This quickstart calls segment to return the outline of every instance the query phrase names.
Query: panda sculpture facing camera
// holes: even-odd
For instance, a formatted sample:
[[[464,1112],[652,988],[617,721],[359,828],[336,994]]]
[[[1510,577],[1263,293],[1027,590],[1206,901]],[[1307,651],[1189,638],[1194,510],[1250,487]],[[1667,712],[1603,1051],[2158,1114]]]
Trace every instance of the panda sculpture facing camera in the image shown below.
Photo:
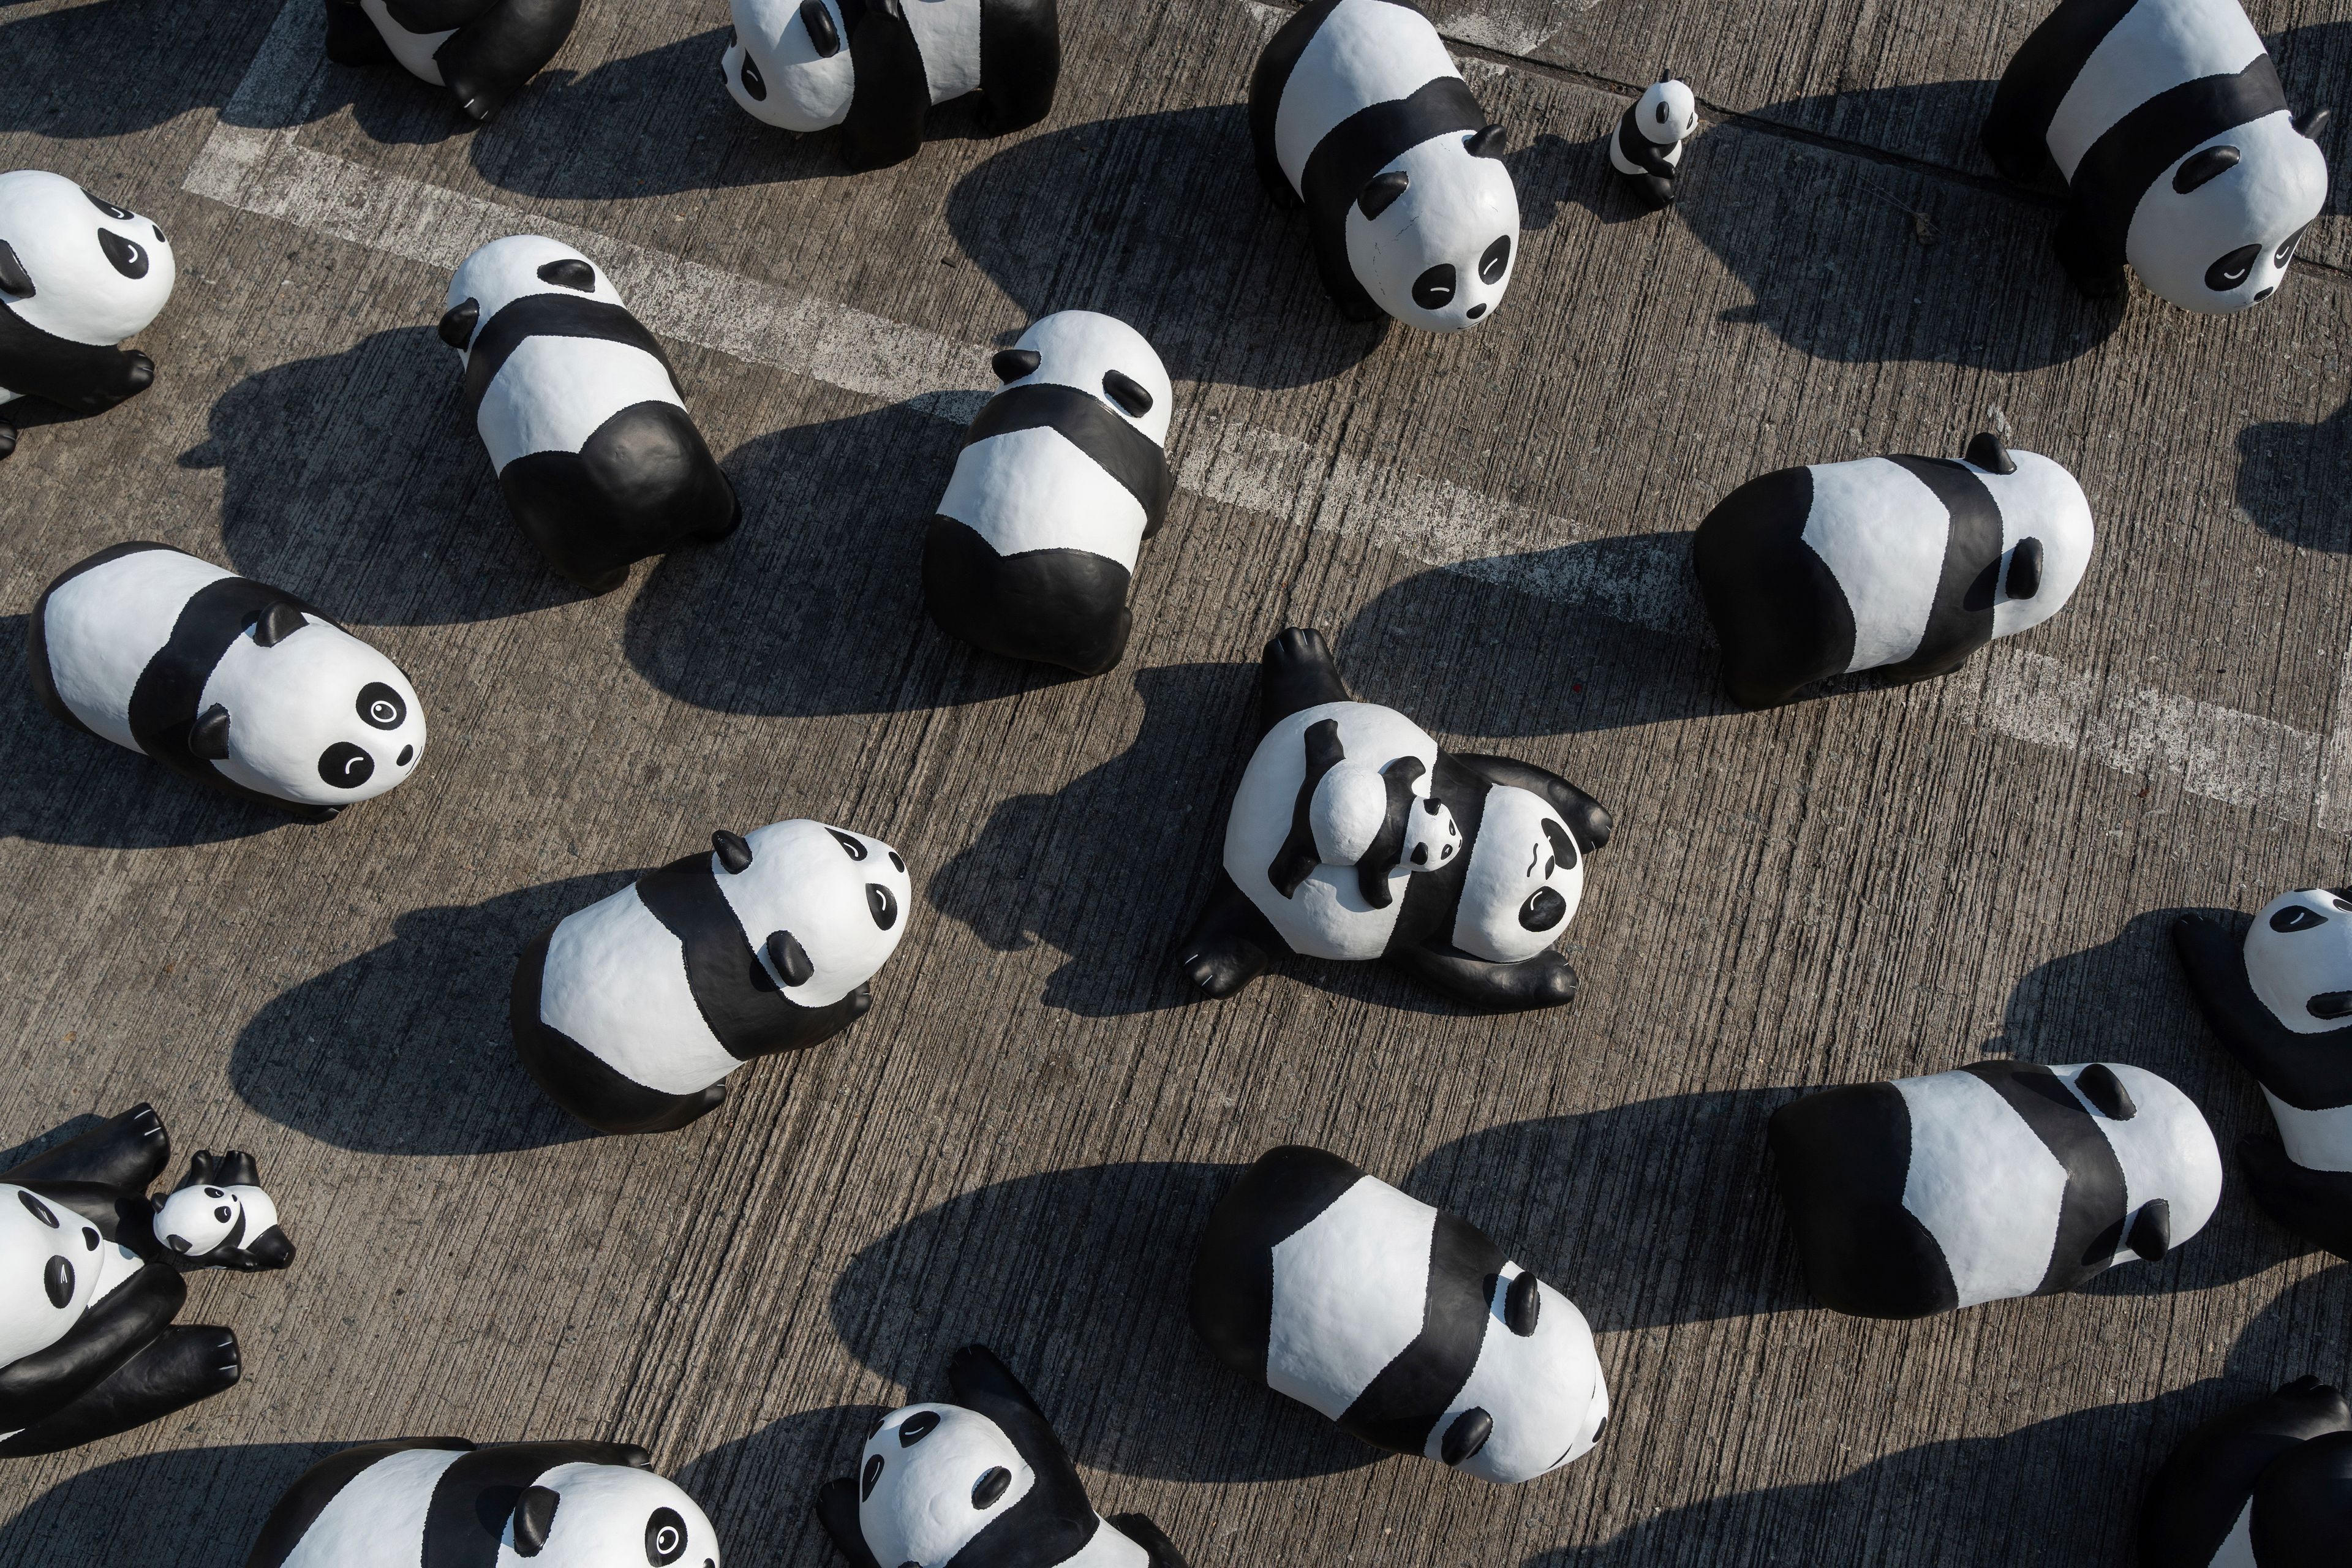
[[[158,224],[99,197],[62,175],[26,169],[0,174],[0,406],[33,396],[83,416],[110,409],[152,384],[155,364],[145,353],[115,346],[151,324],[168,302],[176,279],[175,256]],[[15,426],[0,417],[0,459],[13,452],[18,436]]]
[[[2352,1531],[2352,1412],[2339,1390],[2306,1374],[2258,1400],[2226,1410],[2184,1436],[2152,1479],[2140,1514],[2138,1560],[2142,1568],[2304,1568],[2341,1562],[2347,1531]]]
[[[1675,202],[1684,141],[1696,129],[1696,99],[1687,84],[1668,77],[1649,87],[1624,113],[1608,144],[1612,166],[1647,206],[1659,210]]]
[[[1508,289],[1519,233],[1519,211],[1510,174],[1500,160],[1505,130],[1488,121],[1426,16],[1406,0],[1318,0],[1293,16],[1269,41],[1252,76],[1248,113],[1260,180],[1279,206],[1304,205],[1320,279],[1345,316],[1359,321],[1388,316],[1434,332],[1458,331],[1486,317]]]
[[[419,80],[446,88],[462,112],[478,123],[488,121],[561,50],[577,19],[581,0],[325,0],[327,21],[326,55],[336,63],[352,66],[396,63]]]

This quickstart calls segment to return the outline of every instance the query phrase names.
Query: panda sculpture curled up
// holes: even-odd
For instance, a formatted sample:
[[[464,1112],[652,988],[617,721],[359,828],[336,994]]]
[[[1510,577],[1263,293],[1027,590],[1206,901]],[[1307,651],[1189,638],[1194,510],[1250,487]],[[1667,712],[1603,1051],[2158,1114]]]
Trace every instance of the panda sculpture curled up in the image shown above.
[[[463,113],[477,122],[487,121],[560,51],[577,20],[581,0],[326,0],[326,54],[334,62],[353,67],[396,63],[416,79],[446,89]]]
[[[2139,1516],[2140,1568],[2308,1568],[2341,1562],[2347,1533],[2352,1531],[2352,1409],[2337,1389],[2306,1374],[2283,1385],[2267,1396],[2223,1411],[2183,1437],[2151,1481]]]

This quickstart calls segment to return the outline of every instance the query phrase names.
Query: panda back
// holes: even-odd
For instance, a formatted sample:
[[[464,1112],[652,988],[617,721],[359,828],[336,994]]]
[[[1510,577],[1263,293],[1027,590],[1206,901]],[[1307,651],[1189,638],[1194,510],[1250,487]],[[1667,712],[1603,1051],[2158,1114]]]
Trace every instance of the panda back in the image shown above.
[[[1272,1311],[1265,1368],[1269,1385],[1337,1420],[1363,1390],[1421,1336],[1426,1312],[1431,1256],[1439,1211],[1370,1176],[1364,1176],[1311,1222],[1274,1247]]]
[[[1050,426],[1034,426],[989,436],[962,448],[938,511],[979,532],[1003,556],[1045,549],[1076,549],[1114,561],[1132,573],[1149,517],[1132,492],[1086,452]]]
[[[1961,1307],[2034,1293],[2049,1271],[2068,1183],[2068,1171],[1998,1090],[1972,1072],[1955,1071],[1894,1082],[1909,1113],[1911,1149],[1902,1205],[1927,1228],[1945,1257]]]
[[[940,104],[982,89],[981,68],[982,0],[902,0],[902,9],[920,56],[931,103]]]
[[[47,662],[58,698],[90,729],[126,749],[141,750],[130,721],[131,699],[145,668],[166,645],[184,609],[200,589],[236,574],[182,552],[159,547],[136,550],[75,572],[53,585],[43,598],[41,628]]]
[[[1811,506],[1801,537],[1829,568],[1847,598],[1854,624],[1854,647],[1848,670],[1862,670],[1901,662],[1917,651],[1936,605],[1949,531],[1949,514],[1932,489],[1906,467],[1884,458],[1811,466]]]
[[[2236,0],[2137,0],[2100,40],[2061,100],[2047,133],[2050,151],[2062,174],[2071,180],[2086,153],[2106,131],[2143,103],[2183,83],[2209,77],[2235,75],[2265,51],[2261,37]]]
[[[712,1034],[697,1006],[678,938],[649,910],[633,886],[566,917],[551,934],[540,998],[540,1017],[547,1024],[635,1082],[667,1094],[690,1094],[718,1081],[739,1064]]]
[[[284,1557],[267,1556],[268,1536],[247,1568],[415,1568],[421,1560],[427,1517],[437,1484],[449,1468],[465,1457],[464,1452],[442,1447],[401,1450],[377,1459],[341,1484]]]
[[[520,458],[543,452],[578,452],[615,413],[647,403],[684,407],[663,362],[633,342],[597,338],[534,334],[519,341],[490,374],[477,413],[478,427],[498,469]]]
[[[1306,166],[1316,147],[1335,127],[1368,106],[1408,98],[1432,79],[1460,77],[1435,28],[1420,11],[1397,0],[1339,0],[1307,43],[1290,72],[1276,116],[1275,144],[1278,162],[1295,187],[1303,190]]]

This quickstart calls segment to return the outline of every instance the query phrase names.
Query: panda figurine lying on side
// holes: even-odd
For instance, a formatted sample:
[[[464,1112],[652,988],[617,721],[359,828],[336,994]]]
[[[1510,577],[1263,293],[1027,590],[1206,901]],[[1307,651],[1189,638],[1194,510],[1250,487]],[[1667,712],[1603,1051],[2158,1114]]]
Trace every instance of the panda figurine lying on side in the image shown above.
[[[2122,293],[2126,262],[2154,293],[2190,310],[2212,313],[2238,310],[2269,297],[2283,280],[2298,240],[2326,205],[2328,175],[2316,139],[2327,111],[2293,115],[2273,60],[2238,0],[2062,0],[2004,71],[1981,135],[1986,152],[2005,177],[2037,184],[2053,165],[2068,187],[2068,204],[2053,240],[2061,263],[2077,289],[2095,299]]]
[[[1431,331],[1458,331],[1483,319],[1505,296],[1515,260],[1520,217],[1511,174],[1500,160],[1506,132],[1487,120],[1426,16],[1407,0],[1319,0],[1293,15],[1267,44],[1252,76],[1249,115],[1259,177],[1278,206],[1304,205],[1319,273],[1327,290],[1349,320],[1367,321],[1387,315]]]
[[[329,820],[348,805],[385,793],[412,774],[426,738],[421,705],[407,679],[389,658],[293,596],[161,544],[135,541],[103,550],[66,571],[43,591],[31,614],[27,665],[36,693],[55,716],[226,794],[315,822]]]
[[[1530,1480],[1576,1459],[1594,1447],[1610,1405],[1590,1326],[1573,1302],[1515,1262],[1474,1225],[1411,1197],[1330,1152],[1292,1145],[1265,1154],[1215,1205],[1194,1264],[1189,1311],[1196,1330],[1223,1362],[1318,1411],[1360,1439],[1398,1452],[1418,1453],[1490,1483]]]
[[[242,1373],[236,1339],[226,1327],[173,1325],[187,1297],[183,1274],[212,1266],[273,1270],[289,1263],[294,1253],[246,1153],[197,1154],[187,1181],[169,1198],[150,1199],[146,1192],[170,1159],[169,1137],[151,1105],[143,1104],[0,1173],[0,1458],[43,1454],[76,1447],[151,1422],[234,1385]],[[183,1195],[194,1193],[207,1219],[218,1207],[248,1216],[245,1226],[207,1225],[193,1238],[176,1228],[194,1220]],[[236,1183],[217,1199],[203,1196],[206,1184],[225,1173]]]
[[[1809,1289],[1828,1308],[1856,1316],[1912,1319],[1997,1300],[2064,1292],[2128,1258],[2158,1259],[2203,1228],[2220,1200],[2222,1169],[2211,1131],[2196,1106],[2170,1082],[2137,1067],[2099,1063],[2053,1068],[2014,1060],[1990,1060],[1936,1075],[1822,1090],[1777,1110],[1768,1136]]]
[[[929,615],[948,633],[999,654],[1061,665],[1089,676],[1118,663],[1130,634],[1128,593],[1139,547],[1162,523],[1174,485],[1163,451],[1173,402],[1169,377],[1146,339],[1121,321],[1092,311],[1068,310],[1044,317],[992,362],[1003,385],[969,427],[924,546],[923,582]]]
[[[1098,1517],[1043,1410],[1001,1360],[982,1345],[957,1351],[948,1372],[951,1403],[916,1404],[889,1413],[864,1447],[857,1474],[826,1482],[816,1495],[818,1520],[850,1568],[1183,1568],[1184,1559],[1160,1529],[1142,1514]]]
[[[1696,98],[1686,84],[1668,77],[1649,87],[1622,116],[1608,145],[1612,166],[1647,205],[1659,210],[1675,201],[1684,141],[1696,131]]]
[[[158,224],[99,197],[62,175],[24,169],[0,174],[0,407],[25,397],[40,398],[75,414],[94,415],[112,408],[152,384],[155,364],[145,353],[115,346],[151,324],[168,302],[176,279],[175,256]],[[0,459],[13,452],[18,436],[15,426],[0,417]]]
[[[562,921],[525,951],[512,985],[510,1020],[517,1048],[529,1073],[560,1106],[588,1125],[611,1133],[665,1131],[684,1126],[724,1102],[726,1076],[754,1057],[811,1047],[845,1029],[871,1006],[870,981],[903,937],[911,889],[903,858],[881,841],[802,818],[738,834],[715,832],[713,852],[684,858]]]
[[[481,1568],[525,1561],[538,1568],[719,1568],[720,1552],[710,1520],[685,1490],[652,1471],[650,1455],[634,1445],[590,1441],[542,1441],[477,1446],[464,1439],[446,1436],[401,1439],[348,1447],[318,1462],[297,1479],[272,1509],[246,1560],[246,1568]]]
[[[396,63],[423,81],[446,88],[461,110],[476,122],[487,121],[561,50],[577,19],[581,0],[326,0],[328,58],[349,67]]]
[[[738,104],[757,120],[798,134],[843,126],[841,153],[849,169],[861,172],[901,163],[919,152],[930,107],[977,93],[990,133],[1003,135],[1040,122],[1050,111],[1057,85],[1060,57],[1055,0],[730,0],[734,29],[721,60],[722,79]]]
[[[1743,708],[1785,703],[1803,687],[1841,673],[1879,669],[1891,681],[1906,682],[1948,673],[1987,642],[2036,626],[2067,603],[2087,567],[2095,535],[2087,501],[2074,477],[2049,458],[2010,450],[1988,432],[1970,442],[1965,462],[1904,455],[1774,470],[1738,488],[1708,514],[1693,536],[1693,554],[1704,603],[1722,649],[1726,693]]]
[[[1547,770],[1503,757],[1449,753],[1400,712],[1351,700],[1321,634],[1293,628],[1277,636],[1264,651],[1259,739],[1229,812],[1222,866],[1209,901],[1177,951],[1182,973],[1213,998],[1232,995],[1284,952],[1342,960],[1392,958],[1465,1003],[1496,1010],[1565,1005],[1575,996],[1577,974],[1553,947],[1580,901],[1583,858],[1609,841],[1611,817],[1591,797]]]
[[[2140,1515],[2138,1560],[2143,1568],[2292,1568],[2341,1562],[2346,1538],[2352,1530],[2352,1412],[2339,1390],[2306,1374],[2256,1401],[2231,1408],[2194,1429],[2174,1450],[2151,1481]]]

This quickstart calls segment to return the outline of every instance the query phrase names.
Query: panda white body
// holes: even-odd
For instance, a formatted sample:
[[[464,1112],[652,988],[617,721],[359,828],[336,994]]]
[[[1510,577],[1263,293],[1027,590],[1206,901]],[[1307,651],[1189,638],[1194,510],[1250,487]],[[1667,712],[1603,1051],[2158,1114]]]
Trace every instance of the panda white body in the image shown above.
[[[143,752],[185,776],[232,795],[322,821],[350,805],[383,794],[413,773],[426,738],[422,706],[405,676],[383,655],[287,595],[163,545],[129,542],[100,552],[50,584],[35,606],[29,660],[36,690],[55,714],[119,745]]]
[[[150,325],[169,301],[176,279],[175,255],[157,223],[94,195],[63,175],[26,169],[0,174],[0,407],[26,396],[39,396],[76,413],[93,414],[111,407],[152,384],[155,366],[146,355],[114,346]],[[0,458],[14,449],[15,429],[0,421]]]
[[[328,58],[346,66],[394,63],[418,79],[446,89],[460,110],[477,122],[486,121],[561,50],[576,21],[580,0],[325,0]]]

